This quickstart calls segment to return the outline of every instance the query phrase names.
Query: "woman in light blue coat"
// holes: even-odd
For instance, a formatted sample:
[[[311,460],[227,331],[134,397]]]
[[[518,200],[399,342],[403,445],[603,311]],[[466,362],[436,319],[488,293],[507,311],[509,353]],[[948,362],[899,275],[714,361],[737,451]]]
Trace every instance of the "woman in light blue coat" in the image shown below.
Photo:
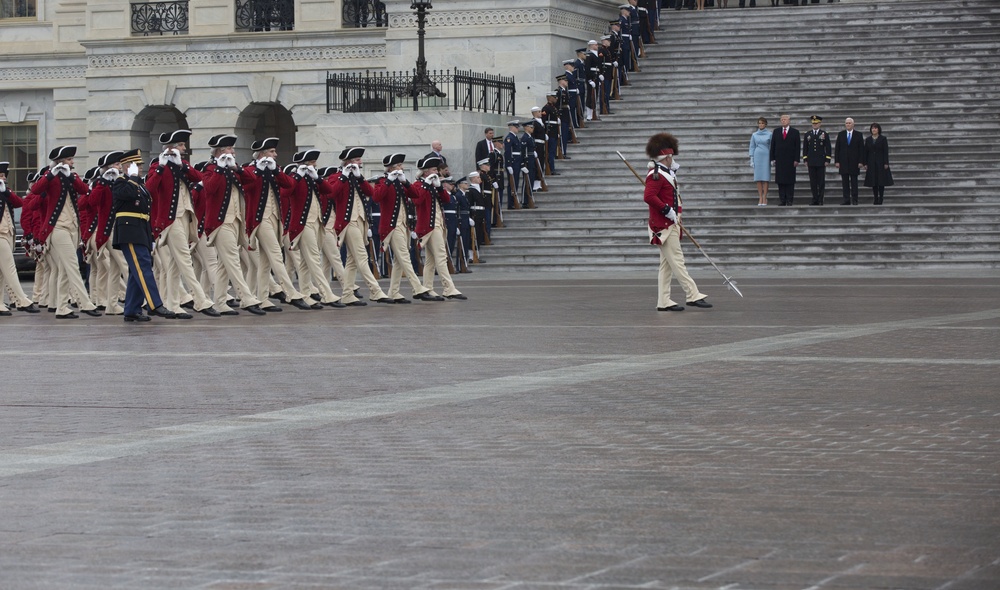
[[[758,120],[758,130],[751,137],[749,149],[750,165],[753,169],[759,198],[758,206],[766,206],[769,186],[771,166],[770,157],[770,146],[772,135],[767,129],[767,120],[761,116]]]

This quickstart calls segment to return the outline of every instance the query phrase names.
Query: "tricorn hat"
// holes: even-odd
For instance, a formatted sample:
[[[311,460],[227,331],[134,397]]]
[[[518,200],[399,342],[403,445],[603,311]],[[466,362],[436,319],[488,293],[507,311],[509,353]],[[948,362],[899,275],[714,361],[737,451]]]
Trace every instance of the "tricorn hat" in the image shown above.
[[[177,131],[161,133],[159,137],[160,143],[164,145],[178,143],[189,143],[192,131],[188,130],[175,130]]]
[[[275,149],[278,147],[279,139],[274,137],[270,137],[263,140],[253,142],[251,145],[251,151],[261,151],[271,149]]]
[[[418,169],[425,170],[429,168],[435,168],[440,166],[444,162],[440,157],[434,156],[428,156],[428,157],[418,160],[417,165],[416,163]]]
[[[75,156],[77,151],[77,146],[71,145],[63,146],[57,147],[50,151],[49,156],[49,160],[55,161],[66,158],[70,158]]]
[[[292,163],[285,165],[282,171],[286,174],[290,174],[296,171],[297,165],[298,164]]]
[[[321,154],[320,150],[313,149],[298,152],[293,156],[292,161],[293,163],[300,164],[305,162],[318,160]]]
[[[86,171],[83,177],[83,180],[90,181],[94,179],[98,174],[100,170],[100,166],[94,166]]]
[[[121,161],[124,155],[124,151],[112,151],[100,157],[97,163],[98,167],[103,168],[110,165]]]
[[[394,153],[384,157],[382,163],[383,161],[383,166],[388,167],[394,165],[399,164],[405,161],[405,153]]]
[[[365,152],[365,148],[361,147],[352,147],[350,148],[345,148],[340,154],[339,158],[341,161],[345,161],[357,158],[362,158]]]
[[[237,141],[237,136],[229,134],[220,134],[212,137],[208,142],[208,146],[212,148],[218,148],[233,147]]]
[[[674,155],[679,153],[678,146],[678,140],[672,135],[668,133],[660,133],[651,137],[648,142],[646,148],[647,155],[653,160],[657,160],[666,155]]]
[[[325,166],[327,167],[322,167],[317,170],[317,175],[321,178],[325,178],[339,171],[339,167],[333,166]]]

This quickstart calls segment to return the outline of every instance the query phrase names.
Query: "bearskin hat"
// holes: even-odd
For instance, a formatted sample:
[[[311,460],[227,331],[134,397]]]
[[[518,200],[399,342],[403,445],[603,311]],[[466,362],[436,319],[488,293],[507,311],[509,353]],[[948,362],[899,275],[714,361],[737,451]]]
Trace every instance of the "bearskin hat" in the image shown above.
[[[651,137],[648,142],[646,148],[646,152],[649,157],[654,160],[658,160],[662,156],[669,154],[676,155],[679,153],[678,148],[678,140],[672,134],[666,133],[660,133]]]

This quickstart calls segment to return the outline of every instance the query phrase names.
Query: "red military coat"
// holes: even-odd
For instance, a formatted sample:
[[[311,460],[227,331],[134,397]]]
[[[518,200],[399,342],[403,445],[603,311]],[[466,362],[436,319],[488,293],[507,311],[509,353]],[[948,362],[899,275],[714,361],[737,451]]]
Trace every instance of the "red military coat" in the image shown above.
[[[163,231],[172,224],[176,217],[181,182],[186,182],[190,193],[195,193],[191,186],[203,180],[202,175],[186,161],[182,161],[182,167],[169,163],[165,166],[159,165],[149,171],[147,177],[146,186],[152,197],[151,225],[154,239]]]
[[[80,199],[82,231],[85,225],[87,230],[81,232],[81,237],[86,244],[92,234],[96,233],[95,243],[97,248],[101,248],[108,240],[114,225],[112,216],[113,200],[110,182],[102,178],[96,181],[89,195]]]
[[[312,195],[314,191],[321,206],[325,206],[332,197],[332,189],[329,184],[321,179],[314,180],[308,177],[299,177],[295,174],[291,178],[296,179],[294,187],[287,189],[283,196],[287,194],[288,205],[285,214],[286,232],[291,240],[295,240],[304,229],[312,204]]]
[[[417,218],[415,232],[421,237],[429,233],[434,229],[434,200],[436,199],[443,205],[450,202],[450,195],[442,188],[433,186],[421,180],[411,184],[411,198],[415,206]]]
[[[337,216],[335,223],[335,231],[338,235],[347,227],[353,214],[354,199],[350,181],[347,176],[338,173],[329,177],[326,182],[330,186]],[[362,194],[370,198],[373,194],[373,186],[364,179],[356,179],[358,188]]]
[[[38,230],[38,225],[40,218],[40,214],[39,209],[41,201],[38,196],[29,194],[22,200],[23,208],[20,222],[24,235],[33,237]]]
[[[251,238],[262,220],[266,204],[267,191],[269,187],[273,189],[280,206],[278,213],[280,219],[284,219],[287,208],[282,197],[284,190],[294,187],[296,181],[279,169],[270,172],[270,176],[253,165],[248,165],[243,168],[244,172],[244,182],[243,186],[246,209],[246,216],[245,223],[247,236]]]
[[[208,166],[203,177],[204,188],[202,197],[204,204],[203,210],[200,217],[204,234],[211,236],[213,232],[221,226],[230,207],[240,207],[241,203],[232,201],[232,189],[236,188],[241,198],[243,197],[243,184],[251,181],[252,176],[242,168],[227,169],[216,166]]]
[[[406,201],[411,199],[412,184],[404,184],[400,181],[390,182],[384,177],[379,179],[373,188],[373,200],[379,205],[380,213],[380,223],[378,228],[380,239],[384,241],[396,226],[400,215],[406,216]]]
[[[48,172],[32,186],[30,193],[37,196],[39,200],[39,212],[40,218],[34,235],[36,240],[40,242],[46,241],[54,228],[64,206],[74,206],[70,201],[89,193],[91,188],[74,173],[66,180],[66,187],[64,191],[63,177]],[[77,211],[78,223],[80,220],[79,211]]]
[[[644,201],[649,205],[649,228],[654,235],[651,239],[652,244],[660,244],[659,238],[655,234],[670,227],[674,223],[663,214],[664,207],[672,207],[678,215],[682,212],[677,197],[678,192],[675,185],[675,181],[668,168],[661,163],[657,163],[655,167],[647,173],[644,195]]]

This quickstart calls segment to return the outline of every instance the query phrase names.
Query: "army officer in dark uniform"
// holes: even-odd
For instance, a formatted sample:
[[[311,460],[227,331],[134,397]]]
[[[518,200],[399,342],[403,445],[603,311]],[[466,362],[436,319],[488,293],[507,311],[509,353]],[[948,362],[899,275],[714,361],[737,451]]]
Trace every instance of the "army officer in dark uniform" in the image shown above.
[[[144,300],[151,314],[173,319],[175,314],[164,307],[153,275],[151,258],[152,236],[150,217],[152,198],[142,182],[138,166],[142,159],[137,149],[126,154],[122,162],[131,161],[126,170],[126,176],[119,178],[112,186],[114,223],[113,248],[122,250],[129,268],[129,274],[124,305],[124,322],[142,322],[150,320],[150,316],[142,314],[141,307]]]

